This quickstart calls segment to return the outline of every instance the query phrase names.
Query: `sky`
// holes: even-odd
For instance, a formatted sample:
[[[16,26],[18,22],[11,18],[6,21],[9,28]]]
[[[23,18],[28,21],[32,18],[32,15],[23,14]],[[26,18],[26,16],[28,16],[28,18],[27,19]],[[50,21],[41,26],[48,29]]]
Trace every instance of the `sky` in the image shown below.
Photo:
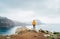
[[[6,17],[10,19],[15,20],[22,22],[28,22],[34,19],[36,19],[40,20],[45,23],[56,24],[60,24],[60,0],[0,0],[0,16]]]

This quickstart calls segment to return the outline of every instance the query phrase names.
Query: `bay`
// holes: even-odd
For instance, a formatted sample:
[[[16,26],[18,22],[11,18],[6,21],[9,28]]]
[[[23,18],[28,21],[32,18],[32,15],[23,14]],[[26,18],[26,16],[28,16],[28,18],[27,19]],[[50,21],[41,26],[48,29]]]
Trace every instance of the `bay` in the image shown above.
[[[47,30],[52,32],[57,31],[55,32],[60,32],[60,24],[56,25],[38,25],[36,26],[36,30],[43,29],[43,30]],[[14,34],[17,28],[22,27],[20,26],[16,26],[10,29],[4,28],[0,28],[0,34],[3,35],[9,35]],[[33,29],[33,26],[25,26],[28,27],[26,28]]]

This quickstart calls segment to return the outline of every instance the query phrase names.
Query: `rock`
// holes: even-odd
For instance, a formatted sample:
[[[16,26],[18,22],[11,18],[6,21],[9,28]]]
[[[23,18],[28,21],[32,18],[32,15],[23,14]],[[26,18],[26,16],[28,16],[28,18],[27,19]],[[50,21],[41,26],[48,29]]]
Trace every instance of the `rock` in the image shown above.
[[[19,28],[17,28],[15,33],[17,34],[26,32],[28,29],[27,27],[23,26]]]

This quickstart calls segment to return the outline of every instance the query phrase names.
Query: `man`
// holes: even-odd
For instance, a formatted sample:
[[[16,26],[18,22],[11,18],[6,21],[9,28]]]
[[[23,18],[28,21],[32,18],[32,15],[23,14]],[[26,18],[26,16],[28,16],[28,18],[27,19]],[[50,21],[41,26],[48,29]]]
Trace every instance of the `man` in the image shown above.
[[[33,29],[34,30],[35,30],[36,22],[35,20],[32,21]]]

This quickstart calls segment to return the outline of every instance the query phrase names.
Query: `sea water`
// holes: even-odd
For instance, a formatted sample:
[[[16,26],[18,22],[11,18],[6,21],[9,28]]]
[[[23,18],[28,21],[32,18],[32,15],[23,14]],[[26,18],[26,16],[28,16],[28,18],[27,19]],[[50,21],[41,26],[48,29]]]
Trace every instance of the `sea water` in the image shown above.
[[[36,25],[36,30],[41,30],[39,29],[51,31],[52,32],[57,31],[55,32],[60,32],[60,24],[56,25]],[[0,30],[0,34],[5,35],[9,35],[14,34],[17,28],[22,27],[20,26],[16,26],[10,29],[2,28]],[[33,26],[25,26],[28,27],[26,28],[33,29]]]

